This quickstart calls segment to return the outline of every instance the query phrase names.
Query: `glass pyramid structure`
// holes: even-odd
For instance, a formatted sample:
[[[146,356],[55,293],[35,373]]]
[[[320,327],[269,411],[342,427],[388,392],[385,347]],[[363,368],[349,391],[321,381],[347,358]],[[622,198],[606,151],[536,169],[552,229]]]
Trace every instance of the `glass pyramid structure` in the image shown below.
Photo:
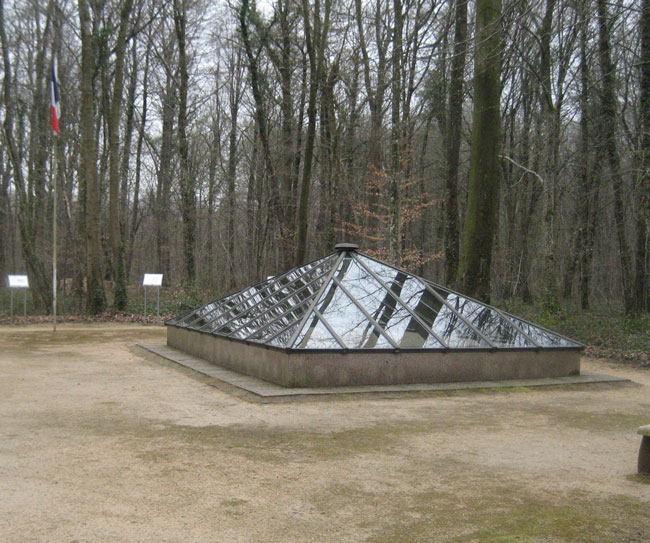
[[[498,350],[583,349],[582,345],[569,339],[358,252],[353,244],[340,244],[334,253],[188,312],[168,321],[166,325],[284,350],[374,350],[407,351]]]

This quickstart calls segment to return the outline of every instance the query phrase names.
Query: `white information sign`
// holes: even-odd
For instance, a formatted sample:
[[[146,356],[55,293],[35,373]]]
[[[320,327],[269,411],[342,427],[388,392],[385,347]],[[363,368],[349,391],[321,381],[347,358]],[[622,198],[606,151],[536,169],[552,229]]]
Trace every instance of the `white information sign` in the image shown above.
[[[144,274],[143,282],[143,286],[162,286],[163,274]]]
[[[29,283],[27,275],[9,275],[8,278],[10,288],[29,288]]]

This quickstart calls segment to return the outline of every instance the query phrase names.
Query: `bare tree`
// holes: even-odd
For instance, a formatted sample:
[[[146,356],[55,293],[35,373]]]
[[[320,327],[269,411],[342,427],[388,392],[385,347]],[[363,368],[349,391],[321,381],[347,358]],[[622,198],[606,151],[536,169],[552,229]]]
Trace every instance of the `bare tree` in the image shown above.
[[[196,215],[196,205],[195,184],[190,170],[189,153],[189,144],[187,132],[189,70],[188,66],[187,41],[187,5],[186,0],[173,0],[173,14],[178,50],[178,101],[177,122],[179,161],[180,165],[179,174],[179,179],[181,198],[181,213],[183,225],[183,249],[185,268],[185,276],[188,283],[193,284],[196,278],[195,261]]]
[[[459,269],[459,280],[464,292],[485,301],[490,301],[490,275],[493,243],[497,224],[499,181],[501,176],[499,160],[500,129],[501,123],[500,115],[501,25],[501,0],[477,0],[474,93],[474,112],[468,201],[464,227]]]

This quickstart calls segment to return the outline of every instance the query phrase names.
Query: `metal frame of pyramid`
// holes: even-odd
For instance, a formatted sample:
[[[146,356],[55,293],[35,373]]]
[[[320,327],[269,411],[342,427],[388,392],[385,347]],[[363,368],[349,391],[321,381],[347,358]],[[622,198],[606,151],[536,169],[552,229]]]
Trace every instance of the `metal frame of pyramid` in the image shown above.
[[[285,351],[363,352],[482,351],[499,351],[582,350],[582,345],[561,335],[455,292],[422,278],[358,252],[355,244],[338,244],[334,253],[183,314],[166,322],[168,326]]]

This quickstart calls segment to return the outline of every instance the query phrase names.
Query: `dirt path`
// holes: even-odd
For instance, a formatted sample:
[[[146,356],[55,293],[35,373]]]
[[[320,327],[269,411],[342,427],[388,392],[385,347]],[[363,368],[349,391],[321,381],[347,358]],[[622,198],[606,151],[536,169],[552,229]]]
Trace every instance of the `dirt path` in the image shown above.
[[[135,342],[164,342],[164,327],[125,325],[63,325],[54,337],[49,326],[0,327],[0,541],[13,542],[187,542],[418,542],[650,542],[650,484],[635,476],[639,438],[636,427],[650,423],[650,372],[583,359],[583,369],[629,377],[635,384],[426,395],[395,399],[360,397],[264,405],[248,402],[207,385],[174,369],[146,359],[128,350]]]

